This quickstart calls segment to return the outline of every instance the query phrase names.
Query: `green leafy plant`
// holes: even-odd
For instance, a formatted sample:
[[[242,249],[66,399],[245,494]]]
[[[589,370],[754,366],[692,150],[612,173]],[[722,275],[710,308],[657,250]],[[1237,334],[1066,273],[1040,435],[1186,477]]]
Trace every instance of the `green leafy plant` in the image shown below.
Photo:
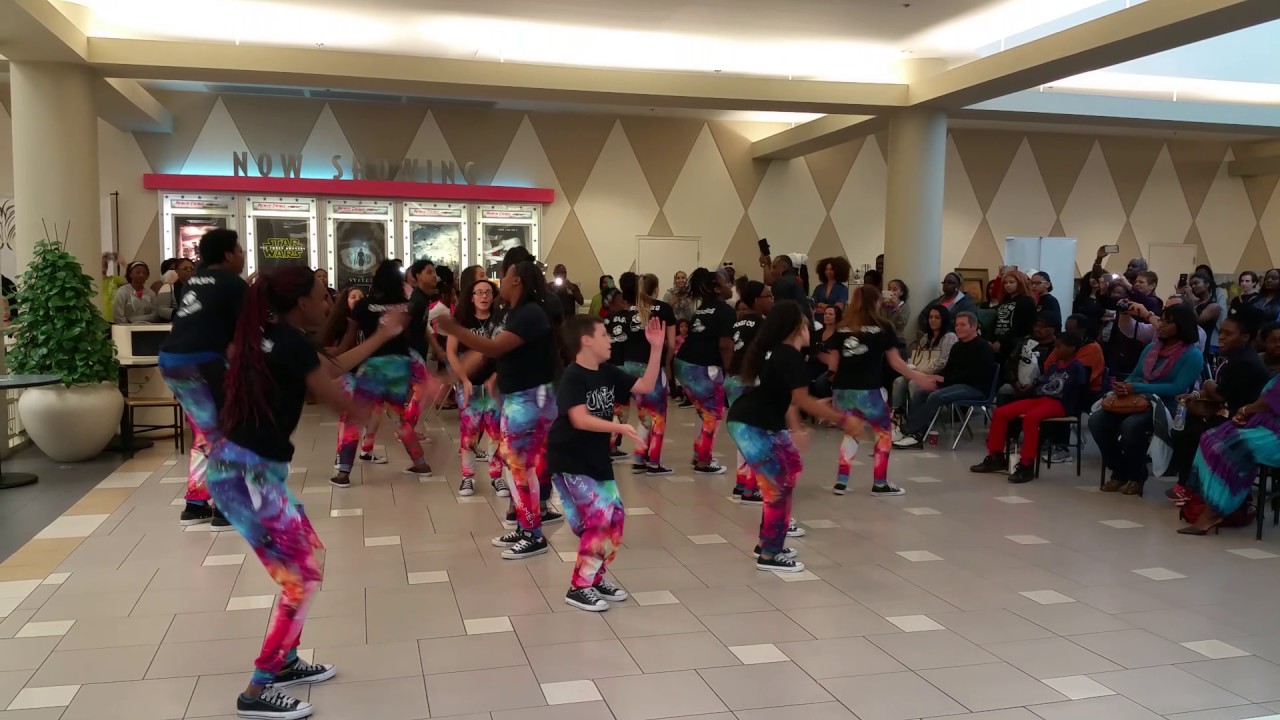
[[[74,256],[66,251],[64,245],[49,239],[47,235],[35,245],[34,257],[25,272],[19,277],[16,304],[21,312],[14,322],[16,344],[6,357],[9,372],[17,374],[43,374],[60,376],[66,386],[117,381],[119,366],[110,336],[110,327],[95,304],[92,282]]]

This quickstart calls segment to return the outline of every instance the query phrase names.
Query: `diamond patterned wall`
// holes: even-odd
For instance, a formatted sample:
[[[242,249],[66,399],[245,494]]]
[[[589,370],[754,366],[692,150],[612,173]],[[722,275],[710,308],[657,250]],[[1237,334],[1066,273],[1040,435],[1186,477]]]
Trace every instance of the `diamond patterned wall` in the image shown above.
[[[329,174],[325,157],[366,153],[396,161],[402,156],[473,162],[480,182],[555,188],[558,200],[543,211],[542,246],[549,262],[563,262],[590,286],[601,271],[617,274],[633,266],[637,234],[701,236],[704,265],[728,261],[754,271],[758,237],[767,235],[777,252],[807,252],[814,259],[842,251],[856,265],[870,262],[885,248],[885,137],[861,139],[796,160],[765,162],[750,159],[750,142],[777,129],[753,124],[676,118],[534,113],[447,107],[433,108],[167,92],[161,99],[175,115],[175,132],[165,136],[102,131],[102,191],[120,190],[123,256],[159,263],[155,196],[139,189],[139,173],[228,172],[230,151],[303,152],[313,173]],[[1227,143],[967,130],[955,130],[948,137],[941,268],[998,266],[1004,236],[1066,234],[1080,238],[1078,264],[1087,268],[1098,245],[1119,243],[1124,257],[1145,252],[1152,244],[1188,243],[1219,273],[1270,267],[1280,262],[1280,177],[1235,179],[1225,172],[1233,153]],[[0,195],[12,186],[9,114],[0,105]]]

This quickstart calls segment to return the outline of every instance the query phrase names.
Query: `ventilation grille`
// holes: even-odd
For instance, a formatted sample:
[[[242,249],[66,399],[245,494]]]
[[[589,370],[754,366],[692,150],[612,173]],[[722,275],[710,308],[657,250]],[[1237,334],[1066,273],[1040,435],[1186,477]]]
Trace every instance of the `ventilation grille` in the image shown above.
[[[497,102],[484,100],[457,99],[328,89],[319,89],[279,86],[271,86],[232,84],[206,84],[207,92],[219,94],[267,96],[380,103],[464,107],[487,109],[496,108]]]

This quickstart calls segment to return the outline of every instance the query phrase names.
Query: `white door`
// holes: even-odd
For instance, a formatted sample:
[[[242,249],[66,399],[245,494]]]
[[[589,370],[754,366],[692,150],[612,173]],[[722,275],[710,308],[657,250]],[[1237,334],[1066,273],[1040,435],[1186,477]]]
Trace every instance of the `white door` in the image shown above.
[[[636,273],[642,275],[650,272],[659,278],[660,295],[671,287],[676,272],[681,271],[689,274],[700,265],[700,237],[668,237],[638,236],[637,241],[637,252]]]

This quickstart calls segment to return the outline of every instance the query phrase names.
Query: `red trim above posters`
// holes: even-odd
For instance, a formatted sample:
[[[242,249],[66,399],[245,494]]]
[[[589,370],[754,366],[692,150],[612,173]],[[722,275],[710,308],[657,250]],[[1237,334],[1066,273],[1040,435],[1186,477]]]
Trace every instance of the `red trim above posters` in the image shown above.
[[[337,180],[267,177],[144,174],[143,185],[147,190],[205,192],[224,192],[262,195],[367,197],[432,200],[451,200],[502,203],[532,203],[549,204],[555,201],[555,189],[516,187],[364,180]]]

